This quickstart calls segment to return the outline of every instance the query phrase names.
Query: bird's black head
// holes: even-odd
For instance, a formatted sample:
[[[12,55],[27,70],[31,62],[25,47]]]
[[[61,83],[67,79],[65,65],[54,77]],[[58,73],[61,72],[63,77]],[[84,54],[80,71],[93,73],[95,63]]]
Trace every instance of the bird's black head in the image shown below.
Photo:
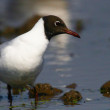
[[[64,22],[63,23],[63,19],[62,21],[59,17],[56,16],[51,15],[43,17],[44,23],[45,33],[47,37],[48,41],[49,40],[56,35],[61,34],[66,34],[64,33],[69,34],[70,34],[76,37],[80,38],[80,36],[76,33],[68,29]]]

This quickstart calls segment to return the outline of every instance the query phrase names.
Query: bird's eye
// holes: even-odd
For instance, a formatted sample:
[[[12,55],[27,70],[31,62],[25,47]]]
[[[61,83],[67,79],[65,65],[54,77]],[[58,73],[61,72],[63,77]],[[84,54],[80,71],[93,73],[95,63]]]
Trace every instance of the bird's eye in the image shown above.
[[[55,23],[55,26],[57,26],[61,24],[60,21],[55,21],[54,25]]]

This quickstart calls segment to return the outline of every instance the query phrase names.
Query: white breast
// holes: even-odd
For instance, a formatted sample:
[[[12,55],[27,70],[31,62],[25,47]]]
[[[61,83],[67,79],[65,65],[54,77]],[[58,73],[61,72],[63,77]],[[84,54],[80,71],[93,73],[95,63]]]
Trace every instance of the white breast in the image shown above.
[[[26,80],[25,82],[27,83],[34,82],[35,78],[39,73],[41,69],[43,60],[43,56],[49,42],[46,38],[44,31],[44,23],[42,19],[40,19],[37,24],[36,24],[32,30],[12,40],[1,45],[0,50],[1,54],[0,59],[0,80],[4,81],[2,82],[11,83],[9,84],[13,85],[12,83],[16,81],[17,84],[13,83],[16,85],[20,85],[19,83],[23,84],[24,83],[24,79]]]

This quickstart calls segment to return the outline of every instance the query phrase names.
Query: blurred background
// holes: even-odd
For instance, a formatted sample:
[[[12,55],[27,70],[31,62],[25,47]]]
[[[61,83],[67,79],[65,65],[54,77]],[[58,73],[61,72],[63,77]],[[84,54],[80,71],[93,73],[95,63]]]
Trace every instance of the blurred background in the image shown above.
[[[109,102],[110,104],[110,99],[103,96],[100,92],[100,87],[106,82],[110,80],[110,8],[109,3],[110,5],[110,0],[70,0],[55,0],[57,1],[51,0],[0,0],[0,44],[30,30],[34,25],[40,17],[47,15],[55,15],[60,17],[64,20],[68,27],[80,34],[81,38],[82,39],[78,39],[71,36],[63,35],[58,36],[50,41],[49,47],[45,55],[45,62],[44,67],[42,72],[37,79],[35,83],[48,83],[65,91],[69,91],[65,87],[65,86],[72,83],[77,83],[77,89],[82,95],[83,99],[79,103],[80,105],[74,106],[74,110],[78,109],[79,110],[92,110],[96,109],[103,110],[110,110]],[[56,110],[73,110],[73,106],[65,107],[62,102],[56,99],[54,99],[42,105],[37,109],[44,110],[42,109],[49,110],[51,109]],[[6,85],[0,82],[0,106],[3,110],[7,110],[8,103]],[[28,103],[27,96],[27,91],[22,96],[18,96],[15,101],[15,105],[18,105],[24,102]],[[25,110],[22,107],[18,110]],[[27,107],[30,109],[31,107]]]

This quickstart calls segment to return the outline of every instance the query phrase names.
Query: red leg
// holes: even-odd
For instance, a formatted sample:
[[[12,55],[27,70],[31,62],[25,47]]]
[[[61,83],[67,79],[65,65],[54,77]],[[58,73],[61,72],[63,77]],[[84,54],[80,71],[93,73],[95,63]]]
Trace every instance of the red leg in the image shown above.
[[[38,101],[38,94],[36,88],[34,86],[34,90],[35,98],[35,105],[37,105]]]

